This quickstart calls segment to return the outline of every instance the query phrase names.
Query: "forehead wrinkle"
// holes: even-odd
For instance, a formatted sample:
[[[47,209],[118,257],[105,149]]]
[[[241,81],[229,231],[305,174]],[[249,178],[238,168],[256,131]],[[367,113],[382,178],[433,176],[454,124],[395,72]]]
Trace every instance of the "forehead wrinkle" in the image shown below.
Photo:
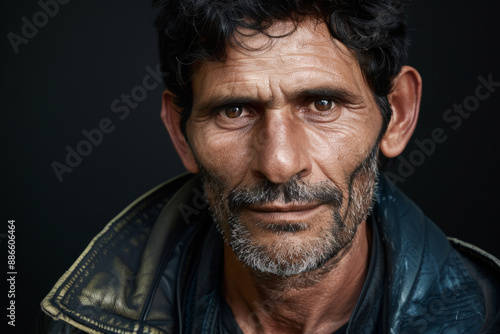
[[[357,60],[347,47],[330,37],[326,27],[320,28],[318,24],[304,29],[299,29],[289,36],[276,39],[272,47],[262,50],[252,51],[229,48],[225,62],[210,62],[202,63],[193,81],[193,88],[197,80],[200,95],[210,99],[212,94],[229,94],[244,97],[251,97],[275,104],[286,97],[293,97],[293,93],[301,88],[305,89],[314,88],[316,84],[322,86],[341,87],[357,95],[361,95],[365,99],[369,98],[364,90],[366,84]],[[202,78],[207,78],[210,74],[211,80],[211,85],[204,85]],[[248,39],[259,38],[254,36]]]
[[[286,44],[282,46],[276,45],[264,54],[260,54],[260,52],[256,51],[242,53],[237,50],[229,50],[228,57],[224,63],[219,63],[220,67],[228,69],[233,68],[239,68],[250,71],[264,71],[267,69],[274,69],[279,68],[285,70],[292,66],[299,64],[304,68],[313,68],[311,69],[322,68],[326,64],[331,64],[333,67],[332,56],[335,55],[335,65],[339,66],[339,63],[347,67],[353,66],[358,66],[357,60],[348,50],[344,50],[332,43],[326,47],[325,45],[317,46],[312,45],[312,49],[300,48],[295,48],[292,51],[290,46]]]
[[[363,99],[367,98],[362,92],[360,88],[360,82],[357,80],[348,80],[356,76],[352,70],[344,70],[342,74],[323,68],[315,68],[311,71],[302,69],[288,69],[286,72],[270,75],[268,71],[254,71],[248,70],[240,71],[235,68],[226,67],[221,69],[223,73],[211,73],[215,80],[212,85],[204,85],[200,95],[209,100],[223,100],[224,97],[239,97],[257,101],[271,108],[277,108],[284,105],[288,101],[297,98],[299,93],[304,90],[321,89],[329,88],[334,89],[344,90]],[[200,101],[196,99],[195,104]],[[345,76],[350,76],[347,80]]]
[[[297,78],[298,81],[317,75],[325,75],[322,79],[330,82],[344,80],[348,78],[355,77],[358,67],[346,65],[336,64],[327,56],[322,57],[317,55],[310,56],[301,54],[295,54],[277,58],[276,57],[235,59],[229,59],[223,63],[207,63],[202,66],[203,71],[197,73],[195,78],[211,76],[215,78],[217,84],[236,83],[243,81],[250,81],[261,82],[264,76],[274,79],[286,80],[292,78]],[[310,80],[315,81],[316,77]]]

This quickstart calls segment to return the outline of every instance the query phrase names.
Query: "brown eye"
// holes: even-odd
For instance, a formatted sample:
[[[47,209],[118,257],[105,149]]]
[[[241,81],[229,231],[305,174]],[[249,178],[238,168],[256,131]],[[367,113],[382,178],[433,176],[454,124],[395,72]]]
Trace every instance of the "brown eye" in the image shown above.
[[[243,108],[239,107],[227,107],[229,108],[224,108],[222,111],[223,116],[224,116],[228,118],[236,118],[240,117],[243,113]]]
[[[334,104],[334,102],[330,100],[326,99],[320,99],[322,100],[318,100],[314,101],[314,108],[319,111],[328,111],[333,108]]]

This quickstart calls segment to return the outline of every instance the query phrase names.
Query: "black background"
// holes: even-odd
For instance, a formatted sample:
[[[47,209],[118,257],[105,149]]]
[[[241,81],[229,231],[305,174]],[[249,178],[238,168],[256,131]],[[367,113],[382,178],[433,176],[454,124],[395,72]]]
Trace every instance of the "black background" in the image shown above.
[[[155,32],[152,26],[153,16],[149,1],[73,1],[59,7],[59,12],[15,53],[7,37],[9,31],[20,35],[24,16],[33,23],[33,15],[42,9],[35,1],[3,1],[1,5],[1,61],[0,65],[1,109],[1,233],[7,233],[7,220],[16,219],[16,329],[9,327],[7,333],[26,333],[32,326],[42,298],[106,223],[134,199],[152,187],[184,171],[159,117],[162,84],[148,92],[148,96],[123,121],[111,109],[111,103],[141,84],[147,74],[146,65],[155,68],[158,63]],[[430,138],[433,129],[442,128],[448,138],[399,185],[447,234],[477,245],[496,256],[500,256],[499,229],[496,219],[499,181],[498,155],[500,87],[454,131],[442,118],[445,111],[475,93],[479,76],[487,77],[491,74],[494,81],[500,82],[499,45],[500,35],[497,1],[420,1],[409,3],[409,23],[412,42],[409,63],[420,71],[424,81],[423,99],[419,123],[413,140]],[[63,174],[63,182],[59,182],[51,166],[54,161],[64,163],[67,145],[74,148],[84,137],[81,131],[95,129],[103,118],[109,118],[115,127],[72,172]],[[6,239],[2,237],[0,254],[2,309],[7,307],[6,271],[7,267]],[[407,159],[418,147],[412,142],[402,156]],[[8,319],[2,315],[0,330]],[[399,160],[391,170],[397,173]]]

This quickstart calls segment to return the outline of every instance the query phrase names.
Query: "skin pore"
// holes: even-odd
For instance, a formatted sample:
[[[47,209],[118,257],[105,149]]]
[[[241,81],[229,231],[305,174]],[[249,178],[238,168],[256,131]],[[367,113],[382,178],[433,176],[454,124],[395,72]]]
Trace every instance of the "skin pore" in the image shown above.
[[[289,36],[270,40],[264,35],[236,36],[247,48],[228,48],[226,62],[204,62],[197,64],[193,81],[193,109],[187,124],[188,146],[180,130],[180,117],[169,93],[165,93],[162,116],[186,168],[193,173],[202,172],[207,196],[214,218],[225,240],[224,263],[224,296],[243,333],[332,333],[348,321],[363,287],[368,267],[371,234],[366,219],[370,209],[376,176],[376,158],[379,148],[388,158],[399,154],[407,143],[415,126],[420,96],[420,78],[414,69],[405,68],[400,75],[390,100],[393,110],[393,117],[383,138],[379,141],[382,118],[356,59],[345,46],[332,40],[325,24],[306,17]],[[271,34],[280,35],[294,28],[291,22],[277,22],[268,29]]]

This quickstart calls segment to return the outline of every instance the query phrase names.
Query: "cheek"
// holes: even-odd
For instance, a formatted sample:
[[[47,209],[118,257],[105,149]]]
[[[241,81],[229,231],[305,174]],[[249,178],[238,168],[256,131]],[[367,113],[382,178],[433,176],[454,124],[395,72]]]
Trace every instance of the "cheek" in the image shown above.
[[[346,122],[341,124],[337,124],[327,129],[308,129],[307,133],[310,141],[310,156],[319,173],[325,176],[340,188],[345,189],[353,172],[357,167],[368,155],[375,144],[378,134],[372,127],[365,126],[359,126],[359,122]]]
[[[251,152],[251,142],[247,135],[217,130],[210,126],[194,126],[192,131],[193,135],[192,145],[195,156],[203,168],[227,185],[231,185],[235,183],[239,183],[248,170]]]

